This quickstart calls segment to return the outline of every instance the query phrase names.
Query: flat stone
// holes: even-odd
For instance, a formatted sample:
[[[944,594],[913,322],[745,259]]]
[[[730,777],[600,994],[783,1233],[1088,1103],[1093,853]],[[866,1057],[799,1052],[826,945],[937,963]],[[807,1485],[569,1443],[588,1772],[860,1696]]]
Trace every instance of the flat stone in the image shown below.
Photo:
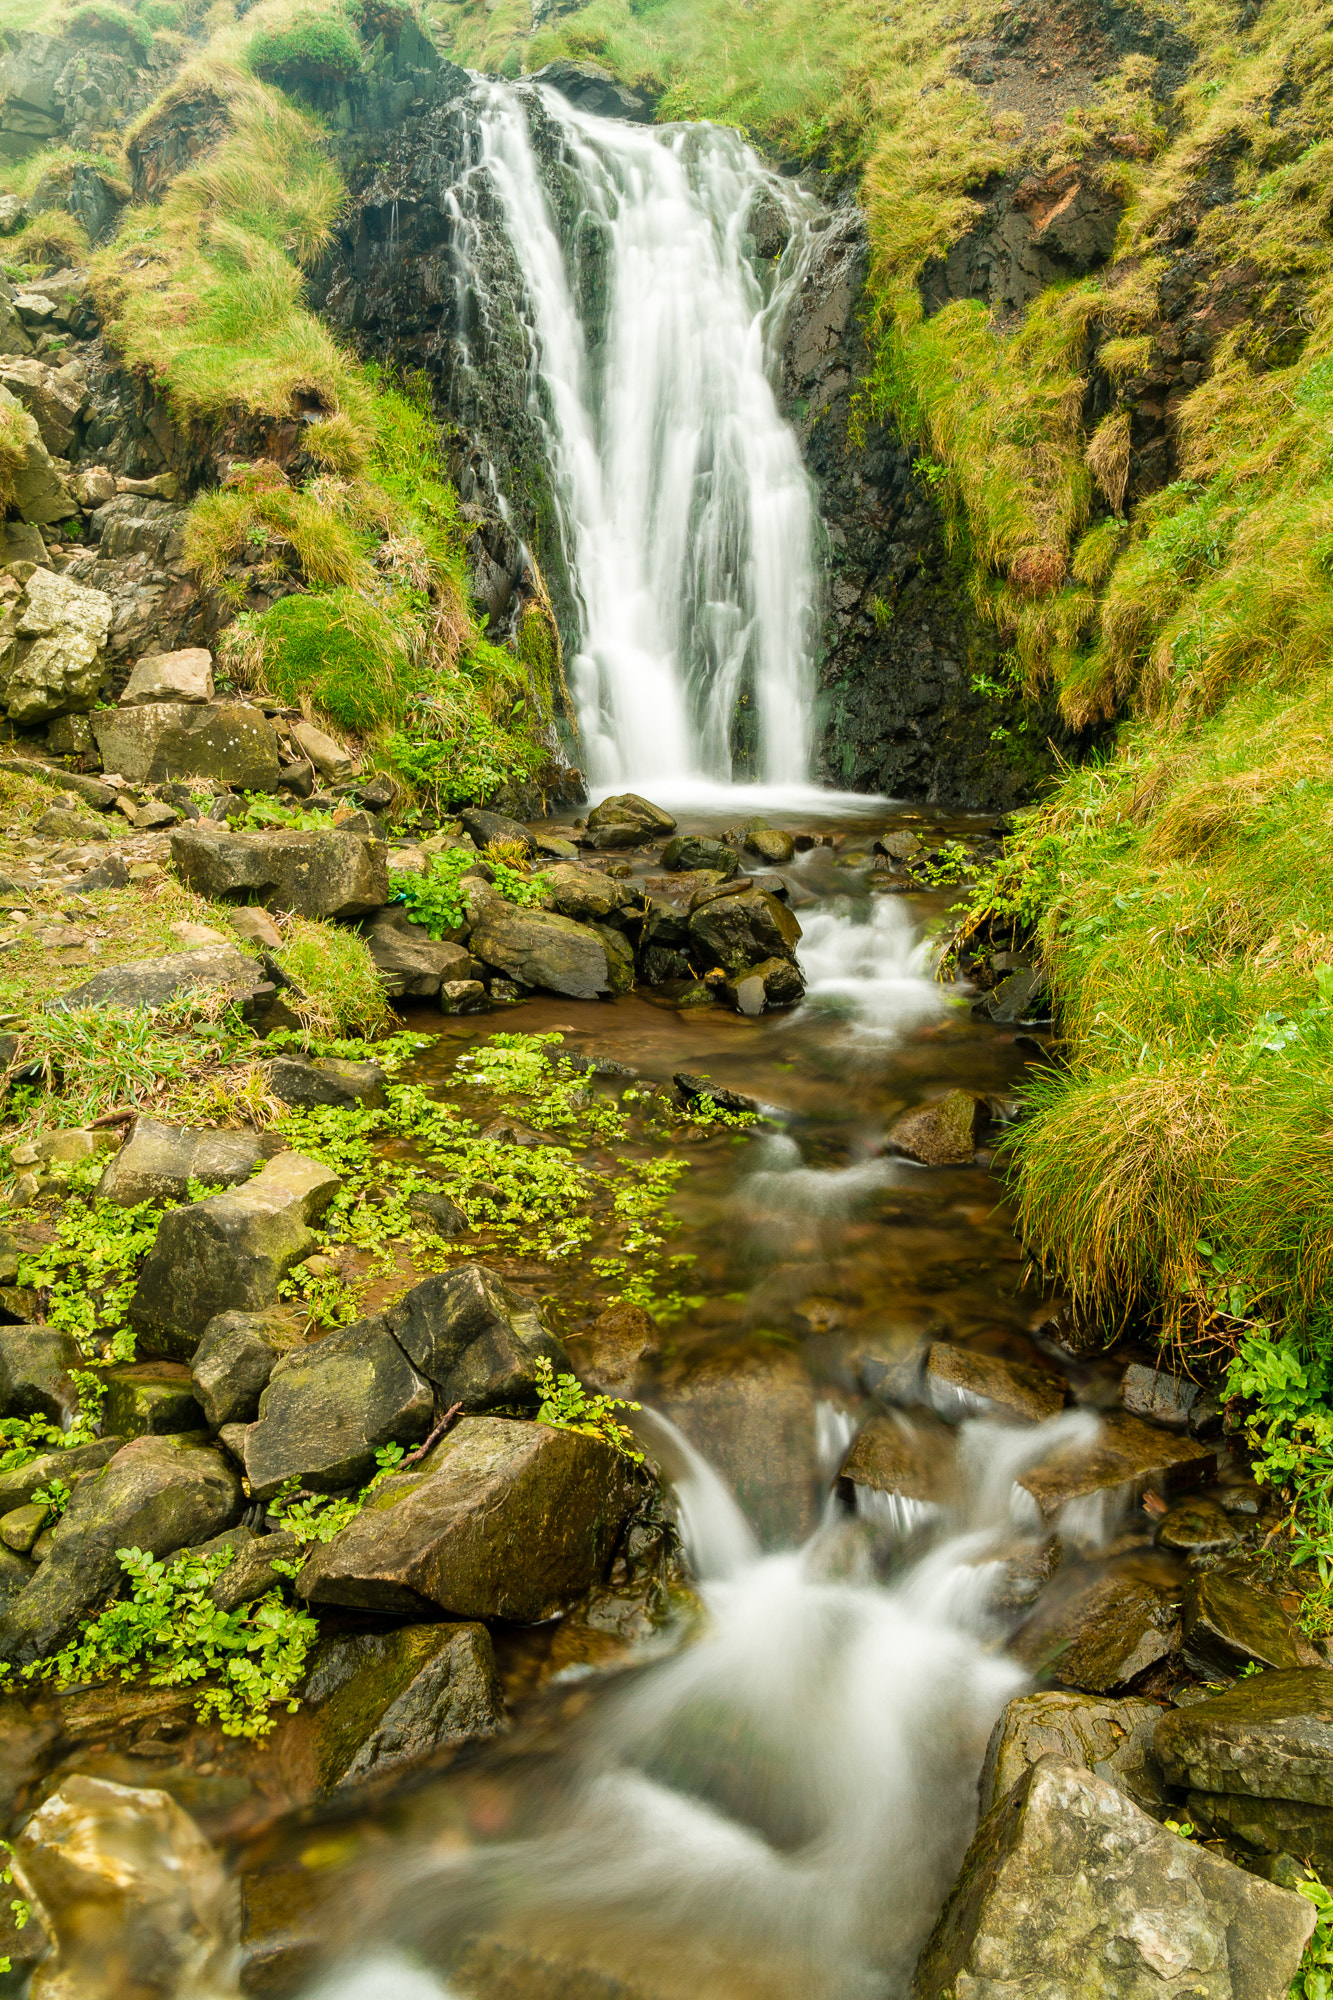
[[[536,1363],[544,1356],[558,1374],[573,1368],[564,1347],[544,1326],[537,1304],[512,1290],[497,1274],[477,1262],[426,1279],[385,1311],[385,1321],[407,1356],[432,1386],[442,1409],[460,1402],[468,1413],[508,1405],[536,1407]]]
[[[1019,1475],[1016,1484],[1031,1496],[1045,1519],[1053,1519],[1069,1503],[1102,1494],[1130,1505],[1151,1487],[1163,1493],[1200,1484],[1216,1469],[1216,1452],[1192,1439],[1179,1437],[1126,1414],[1111,1412],[1101,1415],[1098,1439],[1092,1446],[1072,1445]]]
[[[493,894],[485,903],[468,937],[472,955],[520,984],[572,998],[592,999],[611,990],[605,946],[590,930],[566,918],[545,911],[517,908]]]
[[[937,1342],[928,1349],[925,1361],[925,1388],[933,1404],[943,1415],[964,1417],[991,1409],[1017,1422],[1041,1422],[1063,1409],[1067,1390],[1063,1378],[1036,1367],[1007,1361],[973,1349]]]
[[[367,1319],[339,1329],[279,1359],[260,1398],[259,1413],[245,1440],[245,1470],[250,1491],[256,1499],[268,1499],[293,1475],[313,1490],[335,1490],[364,1482],[375,1470],[375,1450],[389,1442],[413,1443],[425,1438],[431,1426],[435,1402],[429,1383],[416,1371],[382,1319]]]
[[[377,1065],[331,1058],[310,1059],[294,1056],[281,1056],[271,1061],[267,1070],[268,1085],[273,1095],[285,1103],[301,1106],[320,1105],[382,1107],[386,1101],[386,1072]]]
[[[572,920],[603,923],[634,898],[631,889],[599,869],[562,864],[543,870],[546,886],[544,906]]]
[[[133,1010],[143,1007],[161,1007],[176,996],[198,988],[226,988],[239,998],[253,990],[257,974],[255,962],[231,947],[214,947],[189,952],[160,954],[157,958],[126,962],[96,974],[47,1004],[50,1012],[97,1006]]]
[[[1293,1800],[1333,1809],[1333,1671],[1321,1667],[1267,1672],[1242,1680],[1226,1692],[1199,1703],[1166,1712],[1154,1732],[1154,1751],[1170,1783],[1200,1791]]]
[[[940,1099],[899,1116],[890,1127],[886,1139],[886,1149],[924,1166],[971,1165],[975,1153],[978,1130],[985,1112],[984,1102],[969,1092],[955,1088]]]
[[[235,1186],[246,1181],[283,1141],[253,1132],[171,1126],[139,1114],[120,1150],[112,1158],[97,1188],[98,1197],[129,1207],[149,1200],[185,1200],[192,1180],[207,1185]]]
[[[393,997],[436,998],[444,981],[468,977],[471,954],[460,944],[432,940],[425,926],[412,922],[403,908],[391,905],[377,913],[366,928],[367,944],[386,993]]]
[[[213,701],[214,691],[212,654],[205,648],[187,648],[171,652],[140,657],[117,704],[122,707],[161,702],[206,703]]]
[[[615,850],[639,846],[673,833],[677,824],[674,818],[639,795],[629,793],[606,798],[588,814],[586,844],[600,850]]]
[[[965,1995],[972,2000],[1072,2000],[1072,1996],[1105,1996],[1105,2000],[1145,2000],[1156,1994],[1188,2000],[1282,2000],[1313,1927],[1313,1906],[1164,1829],[1105,1779],[1053,1755],[1039,1761],[982,1823],[917,1968],[914,1992],[923,2000]]]
[[[91,722],[104,769],[117,771],[131,783],[158,783],[187,778],[211,779],[245,791],[271,792],[277,788],[280,772],[276,737],[263,711],[243,702],[154,701],[96,713]]]
[[[1124,1688],[1174,1650],[1180,1637],[1176,1607],[1169,1594],[1124,1573],[1100,1576],[1075,1594],[1043,1601],[1012,1642],[1012,1652],[1035,1674],[1047,1676],[1065,1686],[1105,1695]]]
[[[416,1468],[385,1480],[359,1515],[326,1544],[316,1546],[297,1580],[297,1593],[313,1603],[338,1604],[412,1618],[429,1606],[458,1619],[501,1618],[529,1624],[558,1614],[604,1576],[640,1483],[635,1467],[599,1439],[539,1424],[481,1415],[461,1419]]]
[[[1136,1362],[1126,1368],[1121,1387],[1123,1406],[1134,1414],[1165,1425],[1183,1428],[1188,1425],[1190,1415],[1202,1392],[1200,1385],[1181,1377]]]
[[[0,1417],[43,1417],[57,1423],[78,1411],[80,1397],[71,1372],[84,1365],[74,1336],[47,1325],[0,1325]]]
[[[142,1269],[128,1313],[144,1352],[190,1361],[210,1320],[225,1310],[261,1310],[277,1303],[280,1280],[314,1251],[317,1242],[308,1225],[321,1215],[339,1186],[338,1178],[320,1164],[289,1152],[269,1161],[258,1175],[237,1189],[166,1213]]]
[[[35,1577],[0,1616],[0,1656],[20,1664],[60,1649],[89,1611],[118,1587],[123,1575],[115,1551],[132,1546],[158,1557],[205,1540],[232,1525],[241,1513],[242,1495],[236,1471],[222,1453],[188,1437],[142,1436],[123,1446],[102,1469],[78,1480],[65,1513],[54,1527],[51,1552]]]
[[[318,1781],[322,1790],[362,1782],[417,1766],[448,1745],[490,1737],[504,1726],[504,1706],[490,1636],[483,1624],[408,1625],[389,1632],[346,1634],[322,1642],[302,1691],[303,1706],[314,1719]]]
[[[362,916],[386,903],[389,891],[384,846],[330,826],[309,831],[281,829],[236,833],[205,828],[202,823],[178,828],[171,835],[172,860],[178,874],[188,887],[213,900],[257,902],[310,918],[351,918]]]
[[[34,824],[34,834],[50,840],[65,842],[109,842],[117,837],[121,829],[64,805],[56,804],[46,809]]]
[[[1183,1500],[1171,1507],[1158,1523],[1156,1537],[1158,1546],[1189,1556],[1216,1553],[1234,1545],[1238,1539],[1238,1531],[1224,1509],[1205,1494]]]
[[[1302,1665],[1293,1628],[1274,1595],[1255,1581],[1219,1567],[1193,1580],[1184,1599],[1183,1628],[1185,1657],[1196,1671],[1234,1673],[1247,1664],[1276,1668],[1294,1668]]]
[[[258,1415],[260,1398],[278,1357],[280,1337],[276,1315],[228,1310],[209,1320],[191,1362],[191,1376],[194,1394],[210,1427],[219,1430],[227,1424],[252,1422]]]
[[[1043,1756],[1053,1755],[1089,1770],[1119,1787],[1147,1811],[1154,1812],[1167,1802],[1160,1777],[1149,1756],[1153,1729],[1164,1713],[1160,1704],[1135,1697],[1112,1700],[1081,1693],[1049,1690],[1020,1696],[1010,1701],[992,1732],[979,1785],[980,1810],[983,1818]]]

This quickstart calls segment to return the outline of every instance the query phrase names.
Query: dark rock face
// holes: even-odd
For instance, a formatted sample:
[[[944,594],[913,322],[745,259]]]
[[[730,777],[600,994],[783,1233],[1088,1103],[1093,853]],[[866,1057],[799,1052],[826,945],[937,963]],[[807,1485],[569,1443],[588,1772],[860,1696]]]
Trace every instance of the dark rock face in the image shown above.
[[[317,1774],[322,1787],[353,1783],[407,1768],[449,1744],[494,1735],[503,1725],[504,1706],[489,1633],[482,1624],[404,1626],[390,1632],[341,1635],[322,1645],[303,1690],[303,1701],[315,1719]]]
[[[469,1413],[506,1405],[536,1406],[535,1363],[543,1355],[557,1372],[568,1372],[571,1363],[563,1347],[545,1328],[535,1303],[520,1296],[482,1264],[470,1264],[423,1281],[387,1310],[386,1319],[400,1346],[433,1387],[442,1408],[460,1402]]]
[[[194,1393],[211,1428],[220,1429],[224,1424],[252,1421],[258,1414],[260,1396],[267,1385],[278,1354],[268,1337],[274,1330],[273,1319],[267,1314],[227,1311],[210,1320],[192,1360],[191,1373]]]
[[[431,1390],[382,1321],[366,1320],[336,1331],[277,1362],[260,1400],[260,1416],[245,1438],[245,1470],[251,1493],[267,1499],[293,1474],[318,1491],[355,1485],[373,1472],[375,1449],[392,1441],[410,1443],[425,1438],[434,1406]]]

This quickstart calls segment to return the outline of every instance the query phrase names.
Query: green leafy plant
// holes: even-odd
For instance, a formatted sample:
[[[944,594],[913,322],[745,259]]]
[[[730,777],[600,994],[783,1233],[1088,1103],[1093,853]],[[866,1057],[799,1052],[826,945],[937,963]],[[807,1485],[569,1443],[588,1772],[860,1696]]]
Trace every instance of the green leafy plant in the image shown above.
[[[31,1907],[24,1898],[11,1899],[10,1906],[16,1929],[23,1930],[31,1919]],[[12,1887],[14,1880],[12,1865],[12,1846],[8,1841],[0,1840],[0,1851],[6,1858],[0,1869],[0,1883]],[[8,1955],[0,1955],[0,1973],[7,1974],[13,1971],[12,1963]]]
[[[250,793],[246,798],[246,806],[242,825],[255,828],[276,827],[311,829],[333,825],[333,814],[325,809],[299,805],[289,806],[267,795]]]
[[[541,1398],[536,1421],[549,1426],[588,1435],[612,1446],[617,1453],[637,1464],[642,1464],[644,1455],[635,1445],[632,1432],[613,1414],[618,1409],[639,1410],[639,1404],[600,1394],[589,1394],[572,1374],[555,1375],[549,1358],[541,1355],[536,1363],[537,1384]]]
[[[432,937],[438,940],[461,926],[466,916],[466,904],[460,878],[476,864],[479,856],[465,848],[451,848],[433,856],[427,873],[408,877],[397,898],[405,905],[413,920],[424,925]],[[547,888],[545,875],[528,876],[523,869],[502,859],[486,860],[494,876],[493,888],[507,901],[519,907],[537,907]]]
[[[408,1447],[392,1442],[377,1449],[375,1455],[377,1470],[365,1487],[356,1495],[337,1495],[302,1491],[298,1477],[288,1480],[275,1498],[270,1510],[279,1518],[284,1529],[293,1534],[303,1547],[315,1542],[327,1543],[359,1513],[367,1500],[380,1484],[399,1467]],[[292,1565],[287,1573],[294,1575],[299,1565]]]
[[[79,1410],[67,1429],[42,1417],[0,1419],[0,1473],[20,1469],[44,1454],[76,1448],[94,1441],[106,1392],[106,1385],[88,1371],[76,1370],[73,1377],[80,1399]],[[53,1479],[52,1487],[64,1483]]]
[[[1312,1903],[1316,1911],[1316,1925],[1303,1953],[1300,1965],[1289,1989],[1289,2000],[1333,2000],[1333,1895],[1321,1879],[1311,1871],[1307,1879],[1296,1884],[1296,1891]]]

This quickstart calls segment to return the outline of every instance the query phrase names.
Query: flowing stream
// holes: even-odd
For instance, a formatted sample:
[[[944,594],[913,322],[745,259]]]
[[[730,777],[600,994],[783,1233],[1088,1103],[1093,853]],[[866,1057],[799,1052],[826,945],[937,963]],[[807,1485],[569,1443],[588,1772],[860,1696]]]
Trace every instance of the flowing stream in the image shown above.
[[[775,337],[805,269],[820,210],[808,194],[769,172],[734,132],[712,126],[642,127],[577,111],[552,91],[495,82],[481,86],[478,109],[482,159],[525,278],[537,383],[569,565],[582,611],[583,645],[569,665],[590,783],[600,789],[731,778],[738,709],[753,708],[752,775],[781,786],[807,778],[817,618],[816,505],[793,433],[780,415],[770,381]],[[536,153],[528,114],[535,104],[558,126],[574,214],[560,220]]]

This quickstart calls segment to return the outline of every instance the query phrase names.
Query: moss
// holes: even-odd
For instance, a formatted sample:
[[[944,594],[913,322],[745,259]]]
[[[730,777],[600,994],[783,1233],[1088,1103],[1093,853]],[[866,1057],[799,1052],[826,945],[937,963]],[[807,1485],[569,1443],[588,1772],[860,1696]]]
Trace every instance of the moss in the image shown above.
[[[291,705],[308,698],[334,722],[362,736],[402,723],[416,681],[397,626],[383,605],[348,588],[328,593],[283,597],[255,622],[253,629],[264,647],[264,679],[272,692]]]
[[[122,8],[107,4],[91,4],[76,8],[58,23],[60,31],[75,40],[103,44],[131,57],[141,63],[150,55],[153,44],[152,25]]]

